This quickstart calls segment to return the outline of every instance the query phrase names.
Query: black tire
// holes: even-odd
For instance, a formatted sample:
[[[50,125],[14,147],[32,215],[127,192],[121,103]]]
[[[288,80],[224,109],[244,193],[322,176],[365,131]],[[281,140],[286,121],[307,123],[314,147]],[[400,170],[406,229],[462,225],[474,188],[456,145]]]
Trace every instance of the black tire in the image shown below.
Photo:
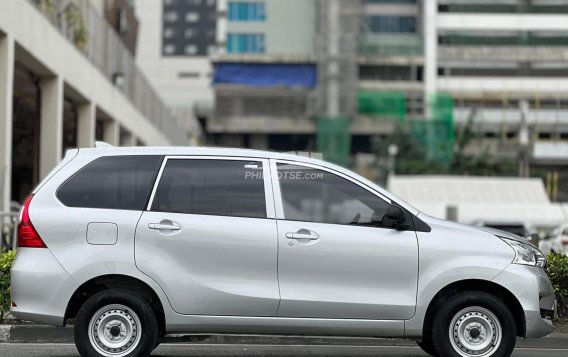
[[[130,337],[122,348],[128,357],[148,357],[157,344],[158,332],[158,325],[156,316],[150,304],[144,299],[125,290],[117,289],[111,289],[97,293],[87,300],[78,312],[74,328],[74,338],[77,349],[82,357],[97,357],[106,356],[102,352],[106,336],[99,339],[100,334],[90,333],[91,320],[97,316],[101,316],[99,321],[93,321],[93,327],[99,322],[100,327],[114,325],[108,331],[109,336],[127,341],[125,337]],[[115,324],[109,321],[123,321],[114,328]],[[97,343],[94,339],[98,339],[101,347],[97,347]],[[142,334],[137,333],[141,328]],[[92,344],[90,335],[93,339]],[[125,335],[122,337],[123,331]]]
[[[417,344],[423,351],[429,355],[434,357],[438,357],[438,355],[433,344],[433,342],[431,336],[423,336],[422,340],[418,342],[417,343]]]
[[[491,339],[492,343],[488,344],[495,350],[491,357],[510,357],[515,347],[517,333],[514,317],[503,301],[488,293],[477,291],[458,293],[446,301],[436,313],[433,323],[432,332],[433,345],[439,357],[462,357],[457,351],[460,347],[459,340],[454,343],[457,338],[452,335],[459,336],[460,326],[464,328],[472,326],[471,332],[464,332],[465,338],[483,338],[483,336],[496,336],[495,331],[499,331],[501,339],[499,344],[498,338]],[[484,322],[480,324],[474,321],[481,321],[485,321],[487,328],[480,329],[475,326],[482,326]],[[454,327],[458,327],[450,335],[450,326],[455,320]],[[465,355],[475,355],[464,350]],[[474,325],[467,324],[468,320],[473,321]],[[488,335],[487,330],[491,330],[492,335]],[[493,324],[494,319],[500,326]],[[462,343],[461,348],[467,348]],[[459,318],[464,317],[465,321]]]

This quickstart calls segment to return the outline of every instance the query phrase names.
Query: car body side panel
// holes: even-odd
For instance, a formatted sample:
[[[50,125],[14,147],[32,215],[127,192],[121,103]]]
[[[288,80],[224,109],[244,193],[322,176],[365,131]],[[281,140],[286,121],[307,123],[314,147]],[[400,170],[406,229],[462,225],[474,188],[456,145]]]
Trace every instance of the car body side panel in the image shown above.
[[[214,315],[275,316],[280,298],[278,286],[277,267],[277,239],[276,222],[272,219],[245,218],[154,212],[144,212],[136,234],[136,264],[138,269],[159,283],[167,293],[175,311],[183,314]],[[165,219],[171,220],[180,225],[181,229],[173,234],[162,234],[155,230],[148,229],[148,225]]]
[[[419,276],[416,313],[414,317],[405,323],[405,337],[421,337],[425,315],[429,305],[437,293],[447,286],[455,282],[466,280],[480,280],[491,281],[513,261],[515,255],[511,247],[495,236],[472,227],[437,219],[422,214],[418,216],[432,228],[432,232],[417,232],[420,258],[419,269]]]
[[[555,310],[555,293],[548,277],[543,269],[539,268],[516,264],[511,264],[507,269],[500,273],[493,281],[512,292],[519,301],[525,313],[526,331],[526,338],[532,338],[543,337],[553,332],[555,329],[551,321],[542,319],[540,309],[549,310]]]
[[[48,249],[26,248],[20,248],[16,260],[13,265],[11,273],[12,280],[11,287],[11,299],[18,305],[11,308],[11,313],[18,318],[24,320],[29,320],[41,323],[59,326],[64,324],[64,316],[68,301],[79,286],[63,268]]]
[[[137,269],[134,262],[134,239],[135,229],[142,212],[138,211],[104,209],[72,208],[66,207],[57,199],[56,194],[57,188],[82,167],[99,157],[96,151],[91,151],[87,154],[78,155],[63,168],[55,173],[52,178],[42,184],[42,188],[36,192],[29,208],[29,212],[32,223],[49,249],[39,249],[50,253],[75,283],[77,287],[94,278],[105,275],[124,275],[139,279],[149,285],[159,297],[164,308],[166,315],[176,316],[165,294],[157,283]],[[118,227],[117,243],[113,245],[92,245],[87,242],[86,231],[89,222],[98,222],[115,223]],[[54,313],[58,315],[56,325],[62,324],[66,306],[74,291],[67,294],[62,292],[60,296],[61,304]],[[34,289],[28,283],[24,289]]]
[[[339,319],[307,318],[261,317],[221,316],[187,315],[178,314],[166,316],[168,333],[239,333],[297,335],[338,336],[395,337],[404,337],[404,320]]]
[[[281,293],[281,301],[277,316],[288,317],[344,318],[387,320],[403,320],[412,317],[415,311],[416,287],[418,267],[418,250],[415,232],[390,229],[280,220],[278,221],[279,241],[278,273]],[[320,238],[307,244],[286,238],[286,232],[295,232],[307,229],[318,234]]]

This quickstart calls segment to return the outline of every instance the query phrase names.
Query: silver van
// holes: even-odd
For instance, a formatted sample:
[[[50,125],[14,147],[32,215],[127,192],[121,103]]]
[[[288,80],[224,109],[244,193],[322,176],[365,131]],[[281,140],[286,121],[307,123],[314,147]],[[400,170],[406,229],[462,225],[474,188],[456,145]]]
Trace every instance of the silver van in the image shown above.
[[[74,318],[75,341],[81,356],[148,356],[166,334],[193,334],[236,333],[390,337],[416,339],[423,350],[434,356],[511,356],[517,336],[528,338],[544,337],[554,330],[551,320],[555,309],[555,294],[546,273],[546,260],[539,250],[523,239],[505,232],[471,227],[429,217],[373,183],[348,170],[323,161],[291,155],[249,150],[193,147],[189,148],[100,148],[72,150],[29,196],[22,210],[18,233],[19,248],[12,274],[12,313],[18,318],[59,326]]]

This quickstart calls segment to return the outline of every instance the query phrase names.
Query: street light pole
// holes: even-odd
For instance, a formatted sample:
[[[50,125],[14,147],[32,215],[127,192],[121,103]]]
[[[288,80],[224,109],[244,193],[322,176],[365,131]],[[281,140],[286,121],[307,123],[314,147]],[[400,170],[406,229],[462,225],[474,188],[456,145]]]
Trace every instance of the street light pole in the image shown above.
[[[527,101],[525,99],[519,103],[519,107],[521,115],[521,123],[518,136],[519,151],[518,158],[518,171],[519,177],[529,177],[530,173],[529,153],[530,145],[529,135],[528,120],[528,114],[529,106]]]

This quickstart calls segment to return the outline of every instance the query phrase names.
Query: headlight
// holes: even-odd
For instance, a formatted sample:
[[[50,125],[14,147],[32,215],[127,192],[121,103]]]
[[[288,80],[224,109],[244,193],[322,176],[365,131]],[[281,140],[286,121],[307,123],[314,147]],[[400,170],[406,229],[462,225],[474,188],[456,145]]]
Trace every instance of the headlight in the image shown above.
[[[544,268],[546,265],[546,258],[539,250],[528,244],[523,243],[501,237],[507,244],[508,244],[512,247],[516,254],[515,258],[513,263],[518,264],[533,266]]]

